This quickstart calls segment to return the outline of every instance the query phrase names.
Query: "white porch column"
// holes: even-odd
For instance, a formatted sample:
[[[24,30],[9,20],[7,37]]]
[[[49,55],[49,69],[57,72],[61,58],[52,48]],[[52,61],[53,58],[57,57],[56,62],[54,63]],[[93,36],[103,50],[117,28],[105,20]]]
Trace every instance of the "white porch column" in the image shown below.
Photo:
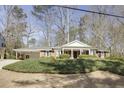
[[[71,49],[71,59],[75,58],[73,56],[73,49]]]
[[[16,59],[18,59],[18,53],[16,51]]]
[[[2,47],[0,51],[1,53],[1,57],[0,58],[3,59],[4,59],[4,49]]]
[[[64,54],[64,47],[62,50],[62,54]]]
[[[90,51],[90,55],[94,55],[94,50],[92,48]]]
[[[4,57],[2,53],[1,55],[1,59],[4,59]]]
[[[59,49],[59,55],[63,54],[62,53],[61,49],[60,51]]]
[[[96,50],[93,50],[93,55],[96,55]]]
[[[22,58],[22,55],[20,51],[19,54],[19,59]]]
[[[47,51],[45,51],[45,57],[47,57]]]
[[[80,49],[80,56],[82,53],[82,49]]]
[[[101,52],[101,58],[104,58],[104,52]]]
[[[91,55],[90,48],[89,50],[89,55]]]

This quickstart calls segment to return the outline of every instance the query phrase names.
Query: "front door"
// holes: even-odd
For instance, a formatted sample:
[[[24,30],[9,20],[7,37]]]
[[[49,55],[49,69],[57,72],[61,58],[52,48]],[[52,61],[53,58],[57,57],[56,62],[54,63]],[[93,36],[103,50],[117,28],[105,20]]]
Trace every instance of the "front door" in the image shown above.
[[[80,51],[75,51],[73,52],[74,58],[76,58],[80,55]]]

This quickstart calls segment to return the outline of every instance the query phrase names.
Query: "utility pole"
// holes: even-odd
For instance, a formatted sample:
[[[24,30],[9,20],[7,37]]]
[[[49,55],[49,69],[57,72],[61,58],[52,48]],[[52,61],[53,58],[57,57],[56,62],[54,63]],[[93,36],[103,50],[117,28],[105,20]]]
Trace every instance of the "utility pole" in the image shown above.
[[[67,21],[66,30],[68,35],[67,36],[67,41],[69,44],[69,15],[70,17],[69,13],[69,9],[67,9]]]

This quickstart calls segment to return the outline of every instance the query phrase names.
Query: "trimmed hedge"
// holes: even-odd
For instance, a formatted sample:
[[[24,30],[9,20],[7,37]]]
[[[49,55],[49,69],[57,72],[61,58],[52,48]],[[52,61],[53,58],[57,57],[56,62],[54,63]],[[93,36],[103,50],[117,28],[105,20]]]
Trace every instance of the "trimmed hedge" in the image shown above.
[[[90,58],[90,59],[95,58],[97,58],[97,56],[93,55],[89,55],[81,54],[83,55],[79,55],[79,59]]]
[[[67,74],[84,73],[90,72],[98,70],[102,70],[112,72],[117,74],[124,75],[124,63],[116,60],[117,61],[111,60],[100,60],[84,59],[73,59],[75,60],[69,59],[58,59],[54,62],[51,61],[54,59],[50,58],[48,59],[50,60],[43,58],[39,59],[31,60],[24,60],[24,61],[11,64],[4,67],[3,68],[3,69],[7,69],[8,70],[20,72],[33,73],[52,73]]]
[[[70,74],[81,73],[90,72],[98,69],[96,69],[96,68],[93,61],[91,60],[81,60],[83,59],[72,60],[68,59],[70,60],[63,60],[63,62],[59,60],[55,60],[57,61],[55,63],[51,62],[45,62],[45,61],[40,59],[38,60],[34,59],[36,60],[27,59],[29,60],[24,60],[24,61],[11,64],[4,67],[2,68],[4,69],[14,71],[20,72],[31,73],[53,73],[66,74]],[[95,67],[95,70],[94,68]]]
[[[54,62],[52,63],[56,62],[56,58],[52,56],[48,57],[42,57],[39,59],[43,62]]]
[[[70,57],[70,55],[68,54],[62,54],[58,57],[61,59],[69,59]]]
[[[124,57],[111,56],[112,57],[107,57],[106,59],[112,60],[116,60],[123,61],[124,63]]]
[[[105,65],[99,68],[101,70],[107,71],[121,75],[124,75],[124,63],[118,61],[114,61],[108,60],[109,61],[104,60],[100,61]]]

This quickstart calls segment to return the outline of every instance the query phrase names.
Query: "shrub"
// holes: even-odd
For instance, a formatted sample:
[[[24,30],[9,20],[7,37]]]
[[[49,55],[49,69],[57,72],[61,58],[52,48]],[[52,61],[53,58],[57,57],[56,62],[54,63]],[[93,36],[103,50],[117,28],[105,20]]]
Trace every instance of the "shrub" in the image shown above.
[[[123,61],[124,63],[124,57],[112,56],[110,57],[106,57],[106,59],[112,60],[116,60]]]
[[[101,69],[105,68],[106,64],[105,66],[105,63],[100,61],[101,60],[96,60],[95,63],[95,67],[96,65],[97,69]]]
[[[88,73],[90,72],[90,69],[86,68],[85,67],[85,72]]]
[[[62,59],[58,58],[60,59],[56,59],[56,62],[65,62],[66,59]]]
[[[52,56],[50,57],[51,61],[51,62],[55,63],[56,62],[56,58]]]
[[[95,71],[99,69],[95,66],[92,66],[91,71]]]
[[[81,54],[83,55],[79,55],[79,59],[90,58],[98,58],[94,55],[89,55]]]
[[[50,62],[51,61],[51,57],[42,57],[40,58],[41,62]]]
[[[48,57],[42,57],[40,58],[41,62],[54,62],[52,63],[56,62],[56,58],[52,56]]]
[[[87,72],[96,71],[98,68],[96,65],[95,61],[87,59],[83,62],[84,69],[85,68],[84,72]]]
[[[106,60],[100,60],[101,67],[100,65],[99,68],[101,70],[107,71],[118,74],[123,75],[124,75],[124,63],[120,62],[120,61]]]
[[[8,65],[2,68],[9,70],[23,72],[29,72],[34,73],[38,72],[45,73],[54,73],[67,74],[84,73],[95,71],[99,69],[100,70],[102,70],[112,72],[117,74],[124,75],[124,63],[119,61],[111,60],[100,60],[84,59],[57,59],[56,61],[54,57],[44,57],[46,58],[37,59],[33,59],[23,60],[22,62],[18,62],[13,64]],[[51,62],[56,62],[54,63]]]
[[[58,57],[61,59],[69,59],[70,57],[70,55],[68,54],[62,54]]]

